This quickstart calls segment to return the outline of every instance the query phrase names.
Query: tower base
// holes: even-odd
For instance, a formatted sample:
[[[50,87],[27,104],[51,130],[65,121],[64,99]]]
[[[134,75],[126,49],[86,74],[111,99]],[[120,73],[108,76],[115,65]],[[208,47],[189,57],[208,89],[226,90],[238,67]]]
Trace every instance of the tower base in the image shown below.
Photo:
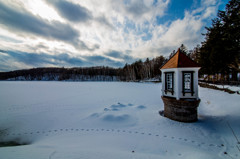
[[[201,99],[183,99],[177,100],[174,98],[163,96],[162,95],[162,99],[164,103],[164,116],[170,119],[182,122],[194,122],[198,120],[197,107],[199,106],[200,100]]]

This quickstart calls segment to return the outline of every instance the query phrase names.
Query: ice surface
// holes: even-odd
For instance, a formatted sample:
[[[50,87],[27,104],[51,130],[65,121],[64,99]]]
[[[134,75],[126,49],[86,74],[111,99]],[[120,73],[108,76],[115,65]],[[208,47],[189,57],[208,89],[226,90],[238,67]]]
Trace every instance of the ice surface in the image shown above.
[[[161,99],[161,83],[138,83],[116,82],[20,82],[0,81],[0,130],[5,130],[0,136],[0,141],[5,141],[14,140],[25,143],[30,143],[29,145],[12,147],[0,147],[0,159],[25,159],[29,158],[40,159],[73,159],[80,158],[107,159],[140,158],[144,159],[149,158],[153,159],[170,158],[196,159],[209,158],[240,158],[240,153],[239,149],[240,145],[236,141],[240,139],[240,96],[236,94],[229,94],[225,92],[208,89],[199,87],[199,94],[201,101],[199,108],[199,121],[195,123],[180,123],[160,116],[158,112],[163,109],[163,103]],[[236,137],[233,134],[231,127],[235,133]]]

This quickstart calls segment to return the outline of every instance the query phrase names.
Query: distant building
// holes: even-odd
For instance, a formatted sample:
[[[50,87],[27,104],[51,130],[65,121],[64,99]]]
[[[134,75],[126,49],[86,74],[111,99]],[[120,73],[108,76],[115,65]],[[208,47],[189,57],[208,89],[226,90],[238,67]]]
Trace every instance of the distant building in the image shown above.
[[[172,56],[160,69],[162,72],[162,97],[164,104],[164,116],[174,120],[186,122],[192,122],[197,120],[197,108],[199,104],[200,100],[198,94],[198,70],[200,69],[199,65],[192,60],[183,53],[182,53],[179,48],[175,55]]]

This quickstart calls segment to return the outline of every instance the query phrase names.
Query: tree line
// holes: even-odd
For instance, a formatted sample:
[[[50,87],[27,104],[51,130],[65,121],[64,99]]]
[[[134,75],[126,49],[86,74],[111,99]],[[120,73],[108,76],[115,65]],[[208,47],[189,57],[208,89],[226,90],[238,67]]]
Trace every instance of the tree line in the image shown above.
[[[41,80],[48,81],[139,81],[144,80],[153,79],[160,82],[160,74],[161,74],[159,69],[164,63],[167,59],[162,56],[151,59],[150,61],[147,57],[146,61],[139,60],[131,64],[127,64],[122,68],[115,68],[102,66],[92,67],[86,67],[64,68],[65,67],[60,68],[56,67],[36,68],[31,69],[19,70],[7,72],[0,72],[0,80],[16,80],[39,81],[43,81]]]

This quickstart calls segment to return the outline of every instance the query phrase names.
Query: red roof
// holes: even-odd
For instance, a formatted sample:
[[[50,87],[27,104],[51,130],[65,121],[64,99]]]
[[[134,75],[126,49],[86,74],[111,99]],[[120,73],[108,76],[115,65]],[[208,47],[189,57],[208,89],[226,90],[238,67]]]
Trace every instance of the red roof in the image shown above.
[[[168,60],[160,69],[176,68],[180,68],[193,67],[200,67],[196,62],[192,60],[178,49],[177,53]]]

